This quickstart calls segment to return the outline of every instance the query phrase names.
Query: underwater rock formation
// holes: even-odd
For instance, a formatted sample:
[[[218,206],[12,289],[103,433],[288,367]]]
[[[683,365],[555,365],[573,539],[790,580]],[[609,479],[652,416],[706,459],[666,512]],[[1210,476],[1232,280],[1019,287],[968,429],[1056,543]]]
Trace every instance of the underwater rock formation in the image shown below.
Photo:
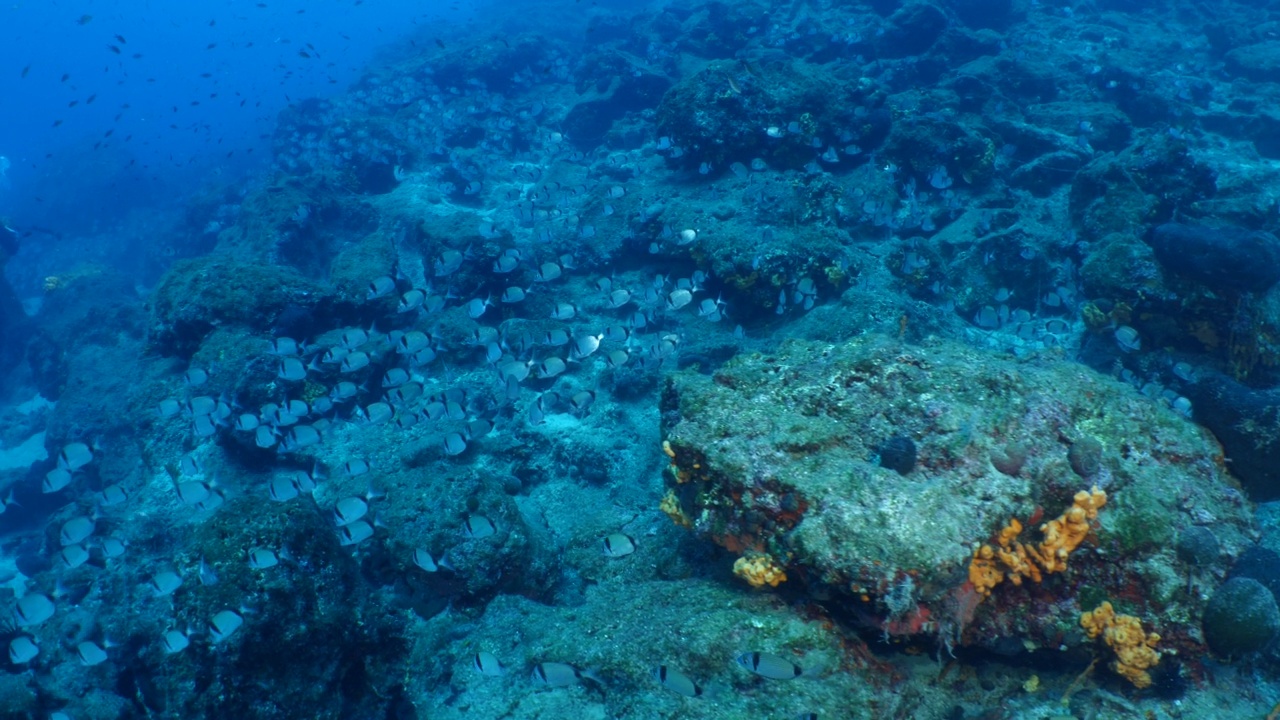
[[[1246,544],[1247,506],[1222,466],[1220,450],[1208,432],[1121,384],[1079,367],[1010,361],[943,340],[912,347],[870,334],[840,346],[789,341],[775,353],[736,357],[711,377],[685,373],[670,379],[663,400],[664,435],[672,462],[664,511],[736,554],[769,555],[789,580],[816,594],[836,597],[871,626],[888,634],[939,633],[945,642],[995,648],[1012,636],[1030,646],[1058,647],[1063,627],[1104,598],[1123,599],[1127,613],[1161,620],[1162,645],[1202,650],[1193,626],[1204,600],[1184,592],[1187,567],[1175,554],[1175,533],[1196,524],[1211,527],[1229,553]],[[1007,524],[1021,530],[1018,518],[1045,541],[1023,554],[1045,553],[1045,563],[996,588],[985,601],[964,576],[976,543],[987,542]],[[919,451],[915,469],[904,474],[876,463],[875,451],[899,436],[910,437]],[[1107,488],[1078,520],[1068,511],[1090,484]]]

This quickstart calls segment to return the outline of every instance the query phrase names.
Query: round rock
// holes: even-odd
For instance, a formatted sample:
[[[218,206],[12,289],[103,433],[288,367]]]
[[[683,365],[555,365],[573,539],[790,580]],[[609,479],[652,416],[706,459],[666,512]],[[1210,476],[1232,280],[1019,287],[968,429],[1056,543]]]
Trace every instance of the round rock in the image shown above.
[[[1237,577],[1228,581],[1218,588],[1211,599],[1202,619],[1205,637],[1209,645],[1215,652],[1228,657],[1236,657],[1263,650],[1280,632],[1280,611],[1272,594],[1265,586],[1253,579]]]

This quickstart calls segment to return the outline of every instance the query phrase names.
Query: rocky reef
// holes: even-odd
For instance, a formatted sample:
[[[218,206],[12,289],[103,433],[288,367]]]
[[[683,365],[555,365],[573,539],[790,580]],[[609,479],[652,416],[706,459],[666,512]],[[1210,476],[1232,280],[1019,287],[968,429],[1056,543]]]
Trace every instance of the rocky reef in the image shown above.
[[[1219,570],[1253,541],[1249,504],[1223,464],[1222,450],[1204,429],[1122,384],[1079,367],[1044,360],[1014,361],[941,339],[913,345],[872,333],[839,345],[791,341],[772,352],[736,357],[708,377],[688,372],[669,378],[662,400],[663,432],[671,462],[664,508],[676,522],[749,560],[734,567],[745,581],[832,599],[835,611],[886,637],[928,635],[950,650],[972,646],[994,652],[1079,653],[1086,642],[1079,625],[1081,614],[1106,600],[1160,629],[1160,649],[1195,664],[1205,651],[1197,623],[1208,597],[1188,578],[1207,569]],[[1177,534],[1198,527],[1212,532],[1222,549],[1197,569],[1177,556]],[[901,463],[907,442],[918,456],[909,468]]]

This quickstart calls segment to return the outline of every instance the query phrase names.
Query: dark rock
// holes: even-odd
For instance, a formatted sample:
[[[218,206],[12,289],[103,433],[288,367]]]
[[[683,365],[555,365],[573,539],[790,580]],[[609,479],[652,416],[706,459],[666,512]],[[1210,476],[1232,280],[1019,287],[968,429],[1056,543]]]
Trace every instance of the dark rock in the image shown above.
[[[610,74],[608,78],[599,78],[603,86],[597,85],[592,97],[576,104],[566,114],[563,125],[567,138],[579,148],[585,151],[593,149],[602,142],[613,127],[614,123],[631,113],[656,108],[671,85],[670,81],[663,77],[649,72],[643,72],[616,59],[605,58],[598,63]]]
[[[752,61],[753,72],[744,71],[741,61],[713,61],[700,71],[681,79],[664,96],[657,112],[658,134],[670,137],[684,152],[681,163],[693,168],[706,161],[718,169],[726,169],[734,161],[746,163],[759,156],[774,166],[798,169],[814,159],[810,136],[828,137],[850,128],[848,108],[869,105],[865,94],[871,89],[865,83],[844,82],[815,66],[776,53]],[[850,141],[864,148],[874,147],[887,131],[888,117],[871,111],[853,127],[856,133]],[[771,139],[762,131],[769,126],[786,127],[794,120],[803,131]]]
[[[19,299],[3,276],[4,267],[9,257],[18,251],[16,235],[0,222],[0,374],[4,373],[21,359],[30,327]]]
[[[1269,589],[1280,603],[1280,555],[1269,549],[1259,546],[1252,546],[1241,554],[1232,567],[1228,577],[1232,578],[1240,577],[1254,579]]]
[[[1211,431],[1222,445],[1232,473],[1256,503],[1280,498],[1280,468],[1274,460],[1280,453],[1280,440],[1272,430],[1277,416],[1280,412],[1280,390],[1254,390],[1223,375],[1203,371],[1198,382],[1186,388],[1184,395],[1192,401],[1196,420]]]
[[[1151,247],[1131,233],[1110,233],[1091,246],[1081,268],[1081,279],[1089,297],[1118,299],[1134,297],[1138,292],[1147,296],[1162,297],[1168,294],[1164,279],[1164,273]]]
[[[900,435],[892,437],[877,448],[881,467],[894,470],[903,476],[909,474],[914,467],[917,459],[917,449],[914,442],[908,437]]]
[[[1012,186],[1028,190],[1038,197],[1047,197],[1056,188],[1071,181],[1075,174],[1084,163],[1084,159],[1079,153],[1063,151],[1040,156],[1017,168],[1010,176],[1009,181]]]
[[[1178,536],[1176,544],[1176,551],[1180,560],[1192,566],[1201,567],[1210,565],[1218,559],[1220,554],[1220,544],[1218,538],[1210,529],[1200,526],[1191,526],[1181,531]]]
[[[944,13],[934,5],[922,2],[915,2],[903,6],[888,19],[888,26],[877,39],[877,54],[882,57],[893,58],[907,57],[924,53],[932,46],[947,28],[948,20]]]
[[[1130,143],[1132,130],[1130,120],[1111,103],[1090,103],[1059,101],[1032,105],[1027,110],[1027,120],[1037,126],[1049,129],[1071,138],[1084,137],[1092,148],[1107,151],[1119,151]]]
[[[1202,621],[1206,641],[1215,652],[1228,657],[1237,657],[1263,650],[1280,632],[1280,611],[1272,594],[1265,586],[1253,579],[1237,577],[1229,580],[1216,590],[1205,611]]]
[[[1117,154],[1102,154],[1084,167],[1073,180],[1070,196],[1070,207],[1073,221],[1083,239],[1092,242],[1112,233],[1133,233],[1134,224],[1146,218],[1171,218],[1176,211],[1214,197],[1217,192],[1217,179],[1213,169],[1195,159],[1184,141],[1168,134],[1158,134],[1140,143],[1132,144]]]
[[[149,331],[151,340],[164,352],[182,355],[194,353],[202,339],[216,327],[229,325],[242,326],[253,331],[266,332],[286,308],[295,313],[298,308],[315,308],[325,296],[322,287],[305,279],[290,268],[236,261],[222,256],[212,255],[175,263],[157,286],[150,299],[152,315]]]
[[[1227,52],[1225,57],[1227,71],[1255,81],[1264,82],[1280,82],[1280,42],[1274,40],[1236,48]]]
[[[1074,472],[1082,478],[1088,479],[1096,475],[1100,468],[1102,456],[1102,445],[1097,439],[1090,436],[1085,436],[1072,443],[1068,451],[1068,460]]]
[[[1155,228],[1149,241],[1162,265],[1171,271],[1215,290],[1230,293],[1264,291],[1280,279],[1280,239],[1270,233],[1234,227],[1217,228],[1176,223],[1168,223]]]

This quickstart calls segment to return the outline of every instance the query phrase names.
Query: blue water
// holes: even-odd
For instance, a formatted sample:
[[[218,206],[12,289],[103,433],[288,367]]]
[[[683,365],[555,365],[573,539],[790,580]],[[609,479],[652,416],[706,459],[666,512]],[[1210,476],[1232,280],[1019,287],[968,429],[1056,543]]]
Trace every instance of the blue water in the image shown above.
[[[1232,1],[1213,11],[1189,3],[835,2],[270,0],[206,3],[10,2],[0,18],[0,720],[131,718],[734,718],[1273,717],[1280,708],[1280,485],[1273,428],[1280,409],[1280,240],[1271,106],[1280,83],[1280,54],[1266,9]],[[1110,632],[1085,633],[1106,600],[1117,610]]]

